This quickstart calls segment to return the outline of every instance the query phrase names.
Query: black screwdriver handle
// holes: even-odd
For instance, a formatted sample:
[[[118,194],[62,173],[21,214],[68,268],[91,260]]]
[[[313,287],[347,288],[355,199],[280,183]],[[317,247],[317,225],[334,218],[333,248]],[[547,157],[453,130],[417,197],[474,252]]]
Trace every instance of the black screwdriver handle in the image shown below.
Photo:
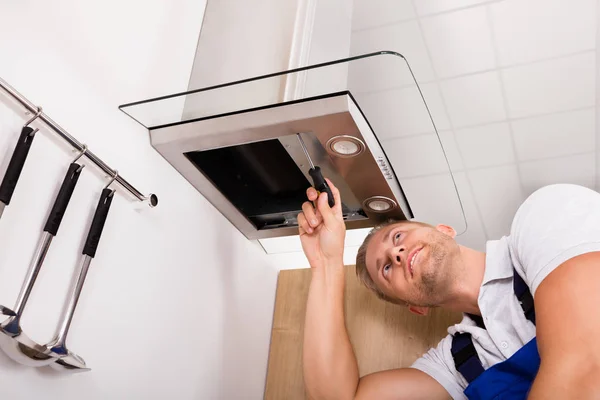
[[[102,232],[113,197],[113,190],[107,188],[102,191],[87,237],[85,243],[84,248],[82,253],[93,258],[96,252]]]
[[[47,220],[44,230],[54,236],[56,235],[70,200],[73,192],[82,170],[82,165],[72,162],[69,167],[54,203]]]
[[[4,177],[0,185],[0,201],[8,206],[23,168],[34,137],[33,133],[34,129],[30,127],[23,127],[20,136],[9,163]]]
[[[336,203],[331,190],[324,178],[322,174],[321,170],[319,166],[315,166],[309,170],[309,175],[312,177],[314,186],[317,191],[327,193],[329,207],[333,207]]]

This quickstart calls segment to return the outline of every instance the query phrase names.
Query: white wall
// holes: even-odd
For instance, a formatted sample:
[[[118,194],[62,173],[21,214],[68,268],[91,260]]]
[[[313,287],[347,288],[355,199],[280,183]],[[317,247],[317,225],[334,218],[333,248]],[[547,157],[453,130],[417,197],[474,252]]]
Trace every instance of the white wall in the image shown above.
[[[46,112],[143,192],[156,192],[161,204],[153,210],[134,202],[120,190],[115,199],[74,320],[68,344],[71,349],[85,358],[92,372],[65,377],[46,370],[22,367],[0,353],[0,380],[3,396],[18,399],[109,399],[167,398],[188,399],[251,399],[262,398],[272,317],[276,272],[261,250],[245,238],[149,146],[147,131],[116,109],[118,104],[187,88],[205,3],[191,0],[140,0],[93,2],[57,1],[0,2],[0,76],[33,101],[43,106]],[[73,154],[44,127],[35,140],[13,200],[0,221],[0,303],[13,306],[49,206]],[[23,328],[32,338],[42,343],[51,339],[97,198],[105,180],[95,167],[86,167],[23,318]],[[25,115],[4,96],[0,95],[0,171],[4,171]]]

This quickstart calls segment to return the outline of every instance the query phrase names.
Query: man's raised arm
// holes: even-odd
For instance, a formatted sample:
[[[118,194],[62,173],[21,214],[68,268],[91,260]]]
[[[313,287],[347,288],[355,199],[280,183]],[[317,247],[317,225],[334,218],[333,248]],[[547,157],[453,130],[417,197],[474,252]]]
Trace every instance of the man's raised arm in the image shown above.
[[[307,303],[303,353],[303,368],[306,390],[310,398],[315,400],[328,399],[342,400],[369,399],[391,400],[414,399],[449,399],[448,393],[438,382],[422,371],[408,368],[375,373],[360,379],[356,360],[345,325],[344,306],[344,277],[343,254],[345,229],[339,192],[332,183],[328,181],[335,198],[335,207],[329,208],[326,196],[323,192],[317,199],[317,193],[312,187],[306,192],[310,202],[304,203],[302,213],[298,216],[299,228],[303,249],[311,266],[312,276]],[[311,202],[318,200],[316,211]]]

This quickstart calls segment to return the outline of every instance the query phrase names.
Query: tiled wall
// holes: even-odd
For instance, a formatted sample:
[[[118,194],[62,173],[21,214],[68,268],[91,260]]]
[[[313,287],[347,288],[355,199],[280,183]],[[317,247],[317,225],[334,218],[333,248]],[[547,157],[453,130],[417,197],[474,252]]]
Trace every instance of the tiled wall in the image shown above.
[[[483,249],[485,241],[508,234],[513,215],[522,201],[536,189],[549,183],[568,182],[597,188],[596,90],[596,51],[597,5],[595,0],[562,1],[558,0],[451,1],[413,0],[354,0],[352,55],[381,50],[394,50],[406,56],[420,84],[435,121],[462,199],[470,229],[458,239],[461,243]],[[394,147],[423,146],[437,138],[430,133],[417,130],[386,132],[383,143],[394,163],[422,162],[424,170],[430,170],[434,184],[439,158],[431,156],[432,164],[425,160],[407,160],[405,156],[394,159]],[[398,103],[397,112],[411,114],[410,107]]]

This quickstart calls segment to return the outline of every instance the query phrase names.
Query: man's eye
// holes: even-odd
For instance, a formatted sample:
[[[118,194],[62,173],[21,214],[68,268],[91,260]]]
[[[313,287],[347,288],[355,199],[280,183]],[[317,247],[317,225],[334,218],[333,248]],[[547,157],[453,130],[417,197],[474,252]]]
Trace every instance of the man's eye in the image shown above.
[[[384,266],[383,270],[383,274],[386,275],[389,271],[389,270],[391,267],[391,265],[389,264],[385,266]]]

